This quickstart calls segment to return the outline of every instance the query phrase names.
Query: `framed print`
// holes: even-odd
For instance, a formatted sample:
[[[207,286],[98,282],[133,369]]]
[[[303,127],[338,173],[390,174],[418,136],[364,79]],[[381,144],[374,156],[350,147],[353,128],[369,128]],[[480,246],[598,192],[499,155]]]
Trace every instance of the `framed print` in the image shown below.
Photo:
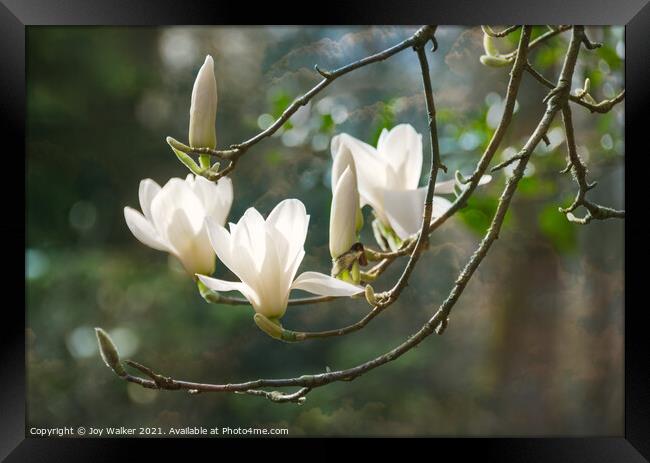
[[[19,209],[25,192],[25,227],[10,212],[2,229],[5,246],[25,268],[25,278],[7,264],[7,297],[19,293],[18,304],[5,304],[3,332],[2,456],[11,461],[114,459],[128,451],[158,443],[233,441],[240,447],[243,438],[423,437],[460,456],[476,451],[497,461],[646,461],[648,454],[648,362],[641,273],[630,266],[644,263],[644,233],[628,231],[628,210],[641,211],[644,146],[650,9],[645,2],[569,4],[555,0],[524,6],[503,1],[472,7],[462,2],[415,3],[361,2],[305,19],[269,4],[252,13],[250,6],[204,2],[4,1],[0,7],[5,164],[4,203]]]

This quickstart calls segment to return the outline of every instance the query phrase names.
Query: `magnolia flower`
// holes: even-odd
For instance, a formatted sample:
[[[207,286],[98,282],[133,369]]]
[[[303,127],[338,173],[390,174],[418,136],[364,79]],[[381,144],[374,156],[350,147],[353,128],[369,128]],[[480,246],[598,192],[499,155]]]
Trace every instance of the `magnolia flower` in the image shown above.
[[[244,214],[237,224],[230,223],[229,231],[214,220],[207,219],[210,241],[218,257],[241,281],[235,282],[211,278],[204,275],[198,275],[201,282],[213,291],[239,291],[251,304],[256,312],[272,320],[276,320],[283,316],[286,310],[290,291],[294,288],[321,295],[338,296],[350,296],[363,292],[363,288],[356,286],[317,272],[305,272],[295,278],[299,266],[305,255],[304,247],[309,221],[309,217],[302,202],[296,199],[288,199],[279,203],[265,220],[255,208],[249,208]]]
[[[362,206],[367,204],[372,207],[377,218],[384,226],[389,227],[403,240],[418,232],[421,226],[423,208],[427,187],[417,188],[420,180],[423,160],[422,143],[422,136],[409,124],[399,124],[389,131],[384,129],[381,134],[376,148],[369,145],[345,133],[336,136],[332,139],[331,150],[336,163],[336,157],[349,151],[354,160],[357,174],[358,189]],[[433,199],[432,217],[441,216],[451,205],[450,201],[436,195]],[[454,194],[455,180],[447,180],[435,184],[435,194]],[[338,184],[340,172],[332,171],[332,185]],[[478,184],[483,184],[491,181],[491,176],[483,176]]]
[[[199,147],[216,148],[216,131],[215,127],[217,104],[217,85],[214,70],[214,63],[211,56],[207,55],[204,63],[201,67],[194,83],[191,99],[189,131],[189,142],[191,147],[197,148]]]
[[[186,179],[172,178],[162,188],[153,180],[147,179],[140,181],[139,198],[143,214],[130,207],[124,207],[124,214],[127,225],[135,237],[144,244],[155,249],[168,252],[176,256],[191,275],[198,273],[210,274],[214,271],[215,257],[204,223],[206,216],[220,224],[225,223],[233,198],[232,184],[229,178],[221,178],[216,185],[203,177],[189,174]]]

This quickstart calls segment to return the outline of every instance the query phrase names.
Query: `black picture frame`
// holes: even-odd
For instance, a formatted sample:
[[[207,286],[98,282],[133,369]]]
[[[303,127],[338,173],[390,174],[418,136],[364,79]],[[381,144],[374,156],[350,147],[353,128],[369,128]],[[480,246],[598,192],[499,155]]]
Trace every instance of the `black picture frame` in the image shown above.
[[[625,137],[628,156],[625,172],[627,216],[626,220],[625,363],[625,428],[623,436],[584,438],[451,439],[436,439],[434,457],[451,451],[457,460],[477,451],[483,461],[641,462],[650,457],[650,363],[643,304],[632,304],[634,294],[643,295],[643,273],[633,270],[635,263],[643,263],[643,254],[630,249],[647,249],[644,238],[629,229],[630,209],[633,226],[642,227],[642,213],[637,223],[634,204],[644,199],[635,197],[633,188],[646,170],[642,164],[649,148],[643,144],[650,80],[650,48],[647,43],[650,27],[650,6],[646,0],[607,1],[603,0],[548,0],[524,3],[516,0],[472,2],[460,0],[388,2],[375,0],[324,6],[291,5],[285,1],[281,12],[276,4],[234,2],[153,0],[0,0],[0,111],[4,168],[1,186],[7,220],[0,225],[1,243],[5,244],[6,273],[0,332],[0,370],[2,377],[0,384],[0,457],[7,457],[7,461],[116,461],[140,447],[153,460],[154,452],[169,451],[160,439],[40,439],[25,437],[25,320],[19,304],[25,307],[24,280],[19,270],[24,266],[24,251],[16,243],[25,240],[26,224],[17,219],[21,205],[15,192],[26,192],[25,178],[14,164],[25,150],[25,77],[26,25],[103,25],[248,24],[276,22],[283,24],[521,24],[555,24],[626,25],[626,114]],[[266,451],[277,451],[284,458],[291,458],[291,452],[275,444],[264,444]],[[186,452],[187,444],[196,445],[196,439],[173,442],[177,451]],[[238,444],[242,452],[251,447]],[[18,296],[9,304],[10,295]]]

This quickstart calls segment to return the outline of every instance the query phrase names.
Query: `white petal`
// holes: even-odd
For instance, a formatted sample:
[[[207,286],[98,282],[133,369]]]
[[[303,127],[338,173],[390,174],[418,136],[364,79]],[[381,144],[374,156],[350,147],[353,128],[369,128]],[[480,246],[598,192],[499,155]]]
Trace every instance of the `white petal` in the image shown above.
[[[172,215],[172,219],[167,229],[167,240],[173,253],[178,257],[187,271],[191,274],[199,273],[206,274],[211,274],[214,270],[214,251],[211,246],[207,232],[205,229],[200,230],[200,234],[196,234],[184,210],[176,209]]]
[[[153,227],[151,223],[147,221],[145,217],[141,213],[130,207],[124,207],[124,216],[128,227],[135,237],[144,244],[152,248],[163,251],[168,251],[168,247],[164,244]]]
[[[382,145],[385,141],[386,136],[390,133],[389,132],[387,128],[383,128],[378,139],[377,145],[378,147]]]
[[[231,252],[231,234],[222,226],[213,219],[209,217],[206,217],[205,224],[208,234],[210,242],[217,256],[224,264],[230,268]]]
[[[139,200],[142,211],[147,220],[151,221],[151,213],[150,211],[151,203],[155,197],[161,189],[161,188],[156,182],[151,179],[145,179],[140,182],[139,189]]]
[[[356,241],[356,216],[359,202],[358,197],[357,182],[354,174],[348,166],[340,178],[333,195],[330,215],[329,242],[330,253],[333,258],[337,258],[347,252]]]
[[[198,273],[197,276],[202,283],[211,290],[219,292],[238,291],[255,307],[258,303],[258,298],[256,293],[249,286],[242,282],[233,282],[212,278]]]
[[[237,276],[242,281],[247,282],[256,280],[256,274],[250,274],[246,273],[249,267],[247,261],[245,265],[241,255],[247,256],[249,253],[243,254],[234,248],[233,238],[231,233],[230,233],[213,219],[208,217],[205,224],[211,245],[219,260]]]
[[[303,273],[295,279],[291,287],[293,289],[300,289],[314,294],[330,296],[351,296],[363,292],[364,288],[343,281],[318,272],[313,272],[309,271]]]
[[[422,136],[409,124],[400,124],[391,129],[388,134],[381,138],[377,148],[377,153],[387,164],[391,165],[398,175],[399,180],[397,184],[386,184],[384,188],[397,189],[413,189],[417,188],[420,180],[423,159],[422,144]]]
[[[272,210],[267,219],[267,224],[273,235],[278,254],[284,264],[283,268],[286,272],[294,262],[297,255],[303,250],[307,234],[310,216],[306,212],[304,204],[299,199],[286,199],[281,202]]]
[[[191,100],[190,114],[189,137],[190,146],[195,147],[203,147],[216,148],[216,131],[215,127],[217,104],[217,86],[214,71],[214,63],[212,57],[208,55],[198,73],[194,83]]]
[[[492,179],[493,177],[490,175],[483,175],[479,181],[479,186],[489,183]]]
[[[232,233],[233,239],[233,249],[236,253],[238,249],[248,250],[258,273],[267,252],[266,247],[266,224],[264,218],[255,208],[252,207],[247,209]]]
[[[285,273],[287,279],[290,284],[286,286],[290,288],[291,281],[292,283],[296,275],[298,269],[303,259],[304,260],[305,252],[303,248],[295,257],[293,262],[289,266]]]
[[[455,179],[451,179],[449,180],[438,182],[436,182],[435,187],[435,194],[450,194],[454,193],[454,188],[456,184],[456,183]]]
[[[450,179],[445,181],[437,182],[435,186],[435,194],[451,194],[455,192],[455,187],[456,183],[455,179]],[[489,183],[492,179],[492,175],[483,175],[479,181],[478,185],[480,186]]]
[[[212,217],[218,224],[223,225],[225,222],[231,207],[233,199],[233,195],[232,182],[230,178],[226,177],[221,178],[216,184],[201,176],[198,176],[188,183],[193,191],[200,200],[203,205],[206,215]]]
[[[202,203],[185,181],[177,178],[171,178],[155,197],[151,204],[151,210],[152,222],[159,234],[166,240],[168,240],[168,229],[172,221],[173,214],[177,210],[182,210],[188,219],[194,234],[198,234],[203,227],[205,213]]]
[[[334,191],[341,175],[342,175],[346,168],[351,168],[356,178],[356,168],[354,160],[349,147],[345,144],[339,144],[339,151],[334,158],[332,166],[331,179],[331,185],[332,191]]]
[[[266,236],[266,249],[267,251],[261,266],[255,289],[259,297],[259,307],[255,310],[268,317],[281,317],[286,311],[291,283],[291,280],[287,278],[287,272],[283,269],[284,263],[280,260],[286,256],[279,256],[273,242],[272,232],[267,229]]]
[[[384,203],[385,211],[391,226],[398,236],[403,240],[416,233],[420,230],[422,222],[427,187],[423,187],[416,190],[386,190],[384,193]]]
[[[452,202],[443,197],[438,196],[434,195],[432,202],[432,218],[438,217],[444,214],[451,206]]]
[[[387,179],[385,162],[377,156],[377,151],[369,145],[347,134],[343,133],[334,137],[331,142],[332,156],[336,157],[339,153],[343,153],[342,146],[346,146],[354,159],[357,173],[358,188],[361,195],[362,204],[370,204],[374,208],[381,209],[381,199],[378,194],[378,190],[385,187]]]

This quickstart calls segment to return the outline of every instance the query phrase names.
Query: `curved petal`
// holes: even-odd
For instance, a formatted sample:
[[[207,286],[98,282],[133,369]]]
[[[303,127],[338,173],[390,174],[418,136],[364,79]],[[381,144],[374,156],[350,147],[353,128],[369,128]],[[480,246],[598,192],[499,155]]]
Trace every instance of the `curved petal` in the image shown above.
[[[442,197],[434,195],[432,199],[432,217],[438,217],[444,214],[451,206],[452,202]]]
[[[422,136],[409,124],[399,124],[393,128],[384,136],[380,138],[377,149],[377,155],[393,168],[398,175],[398,180],[397,184],[386,184],[385,187],[392,189],[413,189],[417,188],[420,180],[423,159],[422,144]]]
[[[191,274],[197,273],[210,274],[214,271],[214,258],[215,254],[206,231],[202,229],[199,234],[196,234],[184,210],[176,209],[172,215],[172,219],[166,231],[166,240],[170,246],[170,250],[178,257],[187,271]]]
[[[274,242],[279,256],[284,264],[282,269],[286,272],[293,263],[297,255],[303,250],[307,234],[310,217],[306,212],[304,204],[299,199],[287,199],[282,201],[272,210],[267,219],[267,226],[272,233]]]
[[[283,267],[284,263],[280,260],[287,257],[278,255],[276,247],[274,246],[272,232],[268,229],[266,232],[266,253],[261,264],[260,272],[255,287],[256,292],[259,296],[259,306],[256,311],[268,317],[281,317],[286,311],[291,282],[287,277],[287,273]]]
[[[455,192],[454,190],[456,183],[455,179],[449,179],[441,182],[437,182],[435,186],[435,194],[451,194]],[[484,185],[488,183],[492,180],[492,175],[482,175],[479,181],[478,186]]]
[[[242,282],[233,282],[212,278],[198,273],[197,276],[202,283],[211,290],[219,292],[238,291],[255,307],[258,303],[258,297],[254,290],[246,284]]]
[[[254,208],[250,207],[245,212],[232,233],[233,239],[233,250],[248,250],[253,263],[258,274],[267,252],[266,227],[265,221],[261,214]]]
[[[454,190],[456,183],[455,179],[449,179],[449,180],[438,182],[436,182],[435,187],[435,194],[450,194],[454,193]]]
[[[164,239],[167,239],[167,230],[171,224],[176,210],[182,210],[186,214],[194,234],[199,233],[203,226],[205,214],[202,204],[200,200],[185,181],[178,178],[171,178],[155,197],[151,204],[151,210],[152,222],[155,228]]]
[[[332,296],[351,296],[363,292],[364,288],[360,286],[354,285],[318,272],[307,271],[298,276],[291,286],[291,289],[300,289],[314,294]]]
[[[249,254],[247,250],[235,249],[233,236],[223,227],[217,223],[212,218],[208,217],[205,224],[208,234],[210,242],[219,260],[229,269],[242,281],[250,285],[257,281],[258,276],[250,262]]]
[[[168,247],[163,242],[152,225],[141,213],[130,207],[124,207],[124,216],[128,227],[134,236],[142,243],[157,250],[164,251],[169,251]]]
[[[369,204],[375,209],[382,213],[380,189],[385,187],[387,180],[385,162],[377,156],[377,151],[369,145],[347,134],[344,133],[333,137],[331,145],[332,155],[334,158],[342,152],[341,147],[346,145],[355,162],[355,166],[357,173],[358,188],[361,196],[361,205]]]
[[[332,191],[334,191],[341,175],[349,166],[352,170],[356,178],[356,168],[354,159],[348,146],[344,144],[340,144],[339,151],[334,158],[332,166],[331,177],[331,185]]]
[[[219,225],[224,225],[231,207],[233,199],[232,179],[225,177],[221,178],[216,184],[201,176],[196,176],[191,182],[187,181],[193,191],[202,203],[206,216],[212,217]]]
[[[140,182],[139,189],[139,200],[142,212],[148,221],[151,221],[151,213],[150,211],[151,203],[155,197],[162,188],[156,182],[151,179],[145,179]]]
[[[386,137],[389,133],[389,132],[387,128],[383,128],[378,139],[377,145],[378,147],[382,145],[384,142]]]
[[[337,258],[349,250],[356,240],[356,218],[359,201],[356,178],[350,167],[347,167],[341,177],[333,194],[330,217],[329,236],[329,245],[330,253],[333,258]]]
[[[232,259],[231,246],[231,242],[232,236],[226,229],[210,217],[206,217],[205,221],[205,225],[211,245],[217,256],[227,267],[234,271],[231,267],[231,264],[235,261]]]
[[[403,240],[418,232],[421,227],[427,187],[423,187],[415,190],[384,190],[384,205],[386,214],[390,225],[399,237]]]
[[[479,181],[478,185],[481,186],[486,184],[490,182],[494,178],[490,175],[482,175],[482,176]]]

